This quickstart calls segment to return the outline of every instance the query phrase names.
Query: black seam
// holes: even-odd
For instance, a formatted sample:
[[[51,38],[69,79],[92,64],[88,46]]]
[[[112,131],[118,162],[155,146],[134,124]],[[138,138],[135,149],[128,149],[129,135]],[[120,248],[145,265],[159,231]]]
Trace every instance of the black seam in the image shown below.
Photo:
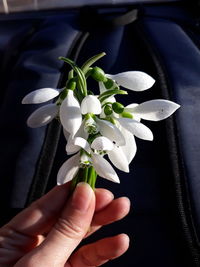
[[[199,244],[196,232],[195,230],[194,223],[191,212],[191,206],[188,189],[186,178],[186,173],[184,169],[183,158],[182,160],[180,149],[178,135],[178,131],[177,126],[174,119],[168,119],[166,123],[167,140],[168,144],[169,153],[172,169],[173,174],[177,205],[177,210],[179,215],[179,219],[182,227],[184,239],[185,239],[190,250],[193,261],[196,266],[200,266],[200,261]],[[158,82],[160,86],[163,96],[168,99],[171,99],[171,95],[173,91],[167,72],[158,51],[154,48],[150,38],[148,38],[147,34],[144,29],[141,23],[137,21],[137,27],[136,31],[144,43],[144,44],[148,50],[156,69],[158,77]]]
[[[57,149],[61,131],[61,125],[57,120],[53,120],[50,124],[47,129],[45,139],[41,151],[36,169],[26,202],[26,206],[28,205],[40,197],[45,193],[51,172],[55,157]],[[72,44],[67,56],[71,58],[72,60],[76,60],[79,54],[81,49],[85,42],[89,34],[86,32],[82,33],[80,31]],[[66,82],[66,78],[67,72],[62,72],[60,79],[58,83],[58,88],[62,88]]]

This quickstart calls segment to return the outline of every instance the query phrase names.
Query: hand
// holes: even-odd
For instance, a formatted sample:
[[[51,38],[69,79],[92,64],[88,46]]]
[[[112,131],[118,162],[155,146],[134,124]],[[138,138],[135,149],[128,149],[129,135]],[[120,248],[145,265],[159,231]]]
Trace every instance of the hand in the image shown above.
[[[83,246],[73,253],[83,238],[91,234],[97,230],[102,226],[118,220],[122,218],[129,212],[130,202],[126,197],[119,198],[114,200],[112,193],[104,189],[96,189],[95,194],[89,185],[81,182],[76,188],[72,196],[69,197],[70,184],[65,184],[61,186],[57,186],[44,196],[13,218],[10,222],[0,229],[0,267],[9,267],[13,266],[18,267],[75,267],[100,266],[109,260],[120,256],[128,249],[129,239],[127,235],[123,234],[103,239],[91,244]]]

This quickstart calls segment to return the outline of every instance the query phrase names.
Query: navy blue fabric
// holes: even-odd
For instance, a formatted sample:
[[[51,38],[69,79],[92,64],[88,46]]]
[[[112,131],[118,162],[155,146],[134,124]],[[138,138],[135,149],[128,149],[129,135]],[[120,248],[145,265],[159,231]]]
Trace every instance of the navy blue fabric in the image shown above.
[[[138,33],[138,23],[112,28],[93,28],[90,24],[89,34],[80,51],[75,51],[79,41],[78,37],[82,29],[76,12],[70,10],[55,14],[51,13],[31,14],[31,19],[25,16],[20,20],[18,14],[16,22],[12,14],[12,23],[17,22],[18,27],[11,26],[5,37],[0,38],[0,49],[1,55],[10,55],[10,51],[16,51],[13,61],[6,60],[2,72],[6,75],[4,86],[1,90],[0,145],[1,149],[0,156],[0,203],[1,209],[17,208],[24,208],[37,169],[46,135],[46,128],[30,129],[26,126],[26,120],[29,114],[38,107],[34,106],[25,106],[20,104],[22,97],[30,91],[42,87],[57,87],[63,72],[63,64],[58,60],[58,56],[74,55],[78,56],[77,61],[80,65],[89,57],[102,51],[106,52],[107,56],[101,59],[98,64],[108,73],[116,73],[128,70],[138,70],[147,72],[157,80],[159,77],[151,57]],[[151,142],[136,139],[139,151],[130,166],[130,174],[118,171],[121,181],[120,185],[109,182],[104,179],[98,178],[97,187],[104,186],[114,192],[115,196],[128,196],[132,203],[131,211],[127,218],[110,226],[105,227],[87,241],[93,241],[98,238],[123,232],[127,233],[131,239],[131,246],[127,253],[115,261],[109,262],[104,266],[169,267],[192,267],[193,263],[190,257],[187,246],[182,234],[176,208],[176,194],[172,169],[169,157],[166,130],[166,122],[143,122],[153,130],[155,140]],[[198,110],[198,103],[194,101],[198,96],[198,82],[199,51],[183,30],[169,17],[181,10],[179,7],[152,7],[145,6],[138,21],[159,53],[168,74],[174,91],[170,93],[171,99],[185,105],[175,116],[179,128],[180,145],[188,175],[188,181],[193,202],[197,214],[200,206],[198,192],[198,178],[197,173],[199,152],[196,148],[196,140],[198,136],[198,115],[194,120],[190,119]],[[152,89],[139,93],[129,92],[128,103],[127,98],[122,96],[118,98],[125,104],[132,103],[139,103],[163,96],[158,81]],[[67,158],[65,151],[65,139],[61,136],[54,162],[48,182],[48,191],[56,182],[56,174],[60,166]],[[4,31],[6,23],[1,17],[0,22],[0,36],[5,36]],[[157,19],[162,9],[164,18]],[[185,14],[177,17],[189,19]],[[10,50],[7,42],[12,45]],[[98,90],[91,84],[92,89]],[[193,127],[184,127],[189,125]]]
[[[177,123],[180,149],[187,179],[187,183],[192,209],[192,213],[194,220],[198,237],[200,237],[200,179],[199,175],[200,171],[199,167],[200,149],[199,151],[200,144],[199,140],[200,110],[199,102],[200,96],[200,82],[199,78],[200,72],[200,53],[198,43],[195,43],[193,39],[198,40],[199,34],[192,35],[192,32],[195,28],[179,25],[173,22],[151,18],[143,21],[145,31],[148,36],[151,36],[151,40],[161,58],[173,90],[171,93],[176,101],[182,106],[177,115]],[[165,33],[162,38],[158,38],[164,30]],[[191,35],[188,35],[189,30],[191,31]],[[167,50],[165,45],[167,42]]]
[[[9,75],[7,82],[3,91],[4,96],[0,107],[0,111],[2,115],[0,119],[1,135],[0,145],[1,149],[1,173],[0,186],[1,190],[0,199],[0,203],[5,206],[16,208],[23,208],[26,202],[27,195],[35,172],[35,169],[45,136],[45,127],[32,130],[26,126],[26,120],[29,114],[38,107],[31,105],[21,105],[22,98],[29,92],[35,89],[45,87],[51,87],[56,88],[60,79],[62,62],[57,59],[62,55],[67,55],[74,41],[79,33],[79,31],[69,25],[70,17],[67,16],[55,18],[43,19],[40,23],[38,29],[31,35],[20,53],[14,62],[12,62],[12,67],[6,69],[7,76]],[[17,22],[11,33],[10,42],[16,37],[19,42],[24,38],[24,34],[22,30],[30,25],[24,26],[24,20]],[[4,38],[5,24],[2,23],[1,27],[2,31],[2,46],[1,50],[5,49],[3,41]],[[21,28],[21,35],[17,36],[18,32]],[[10,52],[9,46],[7,46],[6,51]],[[16,32],[15,27],[19,30]]]

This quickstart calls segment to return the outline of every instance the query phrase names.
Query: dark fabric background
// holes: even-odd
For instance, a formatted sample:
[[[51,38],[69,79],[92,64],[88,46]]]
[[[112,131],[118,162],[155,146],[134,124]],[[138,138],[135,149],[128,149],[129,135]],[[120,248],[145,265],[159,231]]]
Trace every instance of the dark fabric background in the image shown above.
[[[30,91],[44,87],[58,87],[62,85],[67,68],[58,59],[59,55],[74,58],[80,66],[87,58],[103,51],[107,54],[98,64],[108,73],[116,73],[131,70],[145,71],[156,79],[156,83],[150,90],[139,93],[129,92],[129,97],[118,97],[124,104],[137,103],[156,98],[170,98],[183,106],[173,117],[161,122],[144,122],[154,132],[154,141],[150,142],[137,139],[138,152],[130,166],[130,174],[118,172],[122,184],[117,185],[100,178],[97,183],[98,187],[102,186],[114,192],[115,196],[128,196],[132,204],[131,212],[125,219],[103,229],[90,238],[89,241],[123,232],[130,236],[131,242],[129,251],[119,259],[109,262],[104,266],[165,267],[185,267],[200,266],[198,259],[199,252],[198,241],[200,200],[199,195],[199,126],[199,84],[200,70],[199,31],[196,18],[184,5],[144,5],[139,7],[138,19],[130,24],[114,27],[102,27],[89,19],[79,10],[69,10],[0,16],[0,72],[1,76],[0,103],[0,196],[1,222],[3,223],[24,207],[56,184],[56,174],[60,166],[67,158],[65,151],[65,142],[57,122],[52,122],[51,126],[30,130],[26,125],[26,120],[30,113],[38,107],[31,105],[21,105],[21,99]],[[126,7],[99,9],[103,16],[111,17],[120,15],[134,7]],[[182,162],[182,172],[175,168],[174,161],[178,164]],[[97,90],[91,82],[92,89]]]

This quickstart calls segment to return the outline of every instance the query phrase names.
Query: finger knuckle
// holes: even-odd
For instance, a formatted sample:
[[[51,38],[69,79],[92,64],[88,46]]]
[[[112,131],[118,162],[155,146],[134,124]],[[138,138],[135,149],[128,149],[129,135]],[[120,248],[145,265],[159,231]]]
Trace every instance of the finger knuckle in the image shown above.
[[[78,239],[83,238],[84,234],[85,236],[85,231],[82,226],[77,224],[79,223],[75,223],[72,219],[69,218],[67,219],[60,217],[55,225],[55,229],[61,234],[71,239]]]

